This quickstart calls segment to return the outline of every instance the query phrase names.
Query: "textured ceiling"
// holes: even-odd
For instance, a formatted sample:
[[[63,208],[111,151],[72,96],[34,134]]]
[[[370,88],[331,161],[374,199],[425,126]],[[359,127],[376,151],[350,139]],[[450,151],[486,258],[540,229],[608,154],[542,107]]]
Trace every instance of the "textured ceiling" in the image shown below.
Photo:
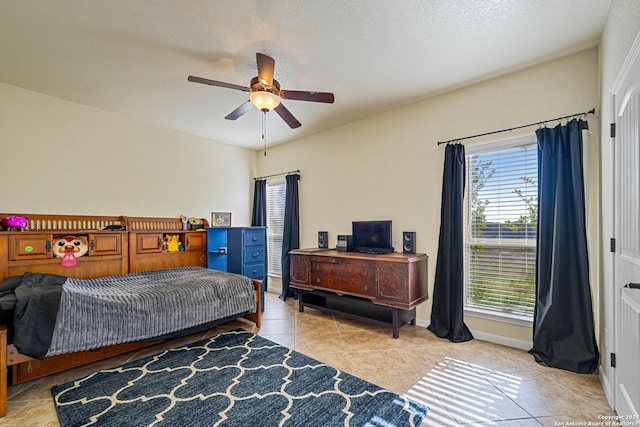
[[[1,0],[0,5],[0,82],[137,118],[218,141],[246,147],[261,147],[261,113],[255,108],[235,121],[224,120],[225,116],[249,98],[245,92],[187,82],[188,74],[247,86],[256,74],[255,52],[261,52],[276,59],[275,76],[284,89],[326,91],[335,93],[334,105],[286,100],[282,103],[303,123],[300,128],[291,130],[273,111],[267,115],[267,142],[271,144],[291,140],[405,105],[444,91],[597,45],[611,0],[303,0],[281,1],[239,0]]]

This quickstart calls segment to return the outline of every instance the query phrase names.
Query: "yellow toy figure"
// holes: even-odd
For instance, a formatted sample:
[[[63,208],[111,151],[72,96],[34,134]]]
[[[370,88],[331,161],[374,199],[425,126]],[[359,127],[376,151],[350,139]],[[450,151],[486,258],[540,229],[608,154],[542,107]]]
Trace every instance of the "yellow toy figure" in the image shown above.
[[[180,248],[182,244],[179,239],[179,236],[174,234],[167,234],[165,237],[167,252],[176,252],[180,251]]]

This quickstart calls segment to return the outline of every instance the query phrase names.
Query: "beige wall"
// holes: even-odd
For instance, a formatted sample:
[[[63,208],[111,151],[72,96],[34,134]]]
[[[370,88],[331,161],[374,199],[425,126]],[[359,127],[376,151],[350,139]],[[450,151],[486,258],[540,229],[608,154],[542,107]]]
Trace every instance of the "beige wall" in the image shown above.
[[[603,34],[600,49],[601,74],[602,148],[600,157],[602,172],[602,235],[603,241],[608,242],[609,238],[614,237],[613,182],[613,153],[614,145],[612,140],[609,136],[609,123],[615,122],[612,111],[611,91],[615,80],[635,39],[640,32],[640,2],[636,0],[613,0]],[[613,268],[614,254],[604,250],[602,254],[602,295],[603,301],[600,307],[602,321],[599,326],[602,338],[599,343],[601,355],[601,378],[610,403],[613,403],[613,391],[615,370],[610,367],[610,353],[615,352],[614,343],[614,295]]]
[[[0,168],[0,212],[53,213],[176,217],[181,214],[209,218],[212,211],[232,211],[234,224],[245,225],[250,221],[249,204],[256,159],[251,151],[160,127],[138,120],[40,94],[0,83],[0,141],[2,161]]]
[[[401,231],[417,231],[417,251],[429,254],[429,290],[432,295],[440,220],[440,203],[444,146],[437,147],[437,141],[516,126],[586,110],[598,105],[598,53],[596,48],[579,53],[422,101],[403,108],[281,145],[270,148],[266,157],[256,152],[259,176],[297,169],[301,171],[300,191],[301,247],[316,247],[317,230],[328,230],[330,246],[334,247],[337,234],[350,234],[351,220],[393,219],[394,247],[401,248]],[[525,347],[531,340],[531,327],[515,326],[488,320],[466,318],[468,325],[483,337]],[[419,324],[428,325],[430,317],[431,300],[418,308]],[[493,139],[473,140],[469,144],[501,139],[534,132],[534,127],[518,132],[496,135]],[[590,150],[598,150],[598,132],[594,133]],[[591,116],[589,122],[592,129],[597,129],[598,121]],[[597,217],[597,212],[591,212],[591,217]],[[592,172],[597,176],[597,167]],[[597,179],[595,193],[597,199]]]

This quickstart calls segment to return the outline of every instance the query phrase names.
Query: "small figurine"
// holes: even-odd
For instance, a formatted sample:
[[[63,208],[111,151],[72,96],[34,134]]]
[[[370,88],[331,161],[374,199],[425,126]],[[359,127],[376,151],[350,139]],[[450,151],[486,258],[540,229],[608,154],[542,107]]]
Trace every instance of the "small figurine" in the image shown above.
[[[183,230],[187,230],[187,225],[188,219],[185,215],[181,214],[180,217],[182,224],[182,228]]]

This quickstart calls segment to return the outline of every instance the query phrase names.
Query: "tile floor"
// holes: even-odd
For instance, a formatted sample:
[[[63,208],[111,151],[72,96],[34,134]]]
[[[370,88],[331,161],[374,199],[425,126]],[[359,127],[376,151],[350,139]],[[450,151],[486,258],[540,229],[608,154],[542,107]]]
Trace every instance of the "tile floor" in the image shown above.
[[[540,366],[524,351],[475,340],[466,343],[454,344],[438,338],[422,327],[408,325],[401,328],[399,339],[393,339],[389,329],[308,309],[299,314],[294,300],[283,302],[273,294],[267,294],[263,325],[258,331],[250,323],[240,320],[202,334],[184,338],[9,388],[8,416],[0,420],[1,426],[58,426],[50,391],[51,386],[80,377],[92,372],[155,353],[166,347],[172,347],[218,333],[222,330],[242,327],[395,392],[409,396],[426,404],[431,408],[422,426],[487,426],[514,427],[576,425],[597,425],[603,416],[614,415],[607,402],[597,375],[581,375]]]

